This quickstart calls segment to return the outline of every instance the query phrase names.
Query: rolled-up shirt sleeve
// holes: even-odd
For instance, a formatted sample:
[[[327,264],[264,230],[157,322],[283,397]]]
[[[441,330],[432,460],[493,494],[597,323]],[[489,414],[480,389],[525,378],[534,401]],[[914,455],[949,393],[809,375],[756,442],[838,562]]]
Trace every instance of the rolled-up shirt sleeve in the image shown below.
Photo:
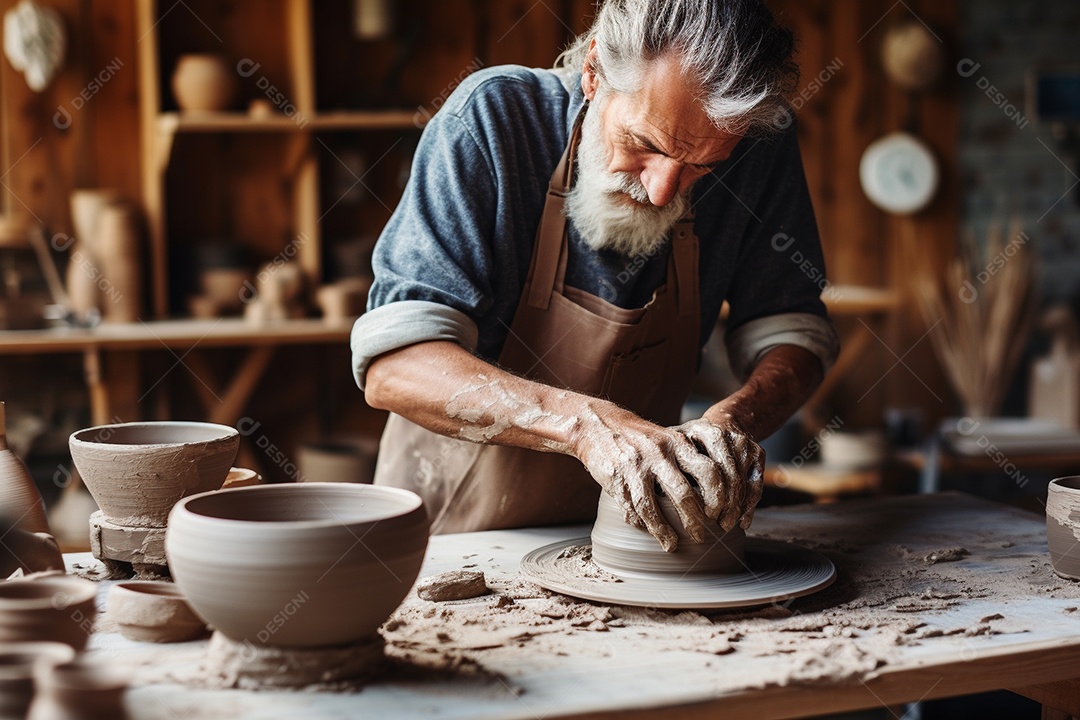
[[[351,334],[352,368],[357,385],[363,391],[368,367],[374,358],[382,354],[420,342],[444,340],[454,342],[471,351],[475,350],[478,339],[477,327],[474,321],[461,311],[435,302],[413,300],[396,302],[376,308],[360,317],[354,324]]]
[[[839,344],[836,332],[828,319],[812,313],[784,313],[764,317],[749,321],[733,331],[726,339],[729,361],[732,368],[741,379],[747,378],[760,360],[770,350],[781,345],[792,345],[804,348],[817,356],[822,365],[823,374],[827,372],[835,360],[839,350]]]

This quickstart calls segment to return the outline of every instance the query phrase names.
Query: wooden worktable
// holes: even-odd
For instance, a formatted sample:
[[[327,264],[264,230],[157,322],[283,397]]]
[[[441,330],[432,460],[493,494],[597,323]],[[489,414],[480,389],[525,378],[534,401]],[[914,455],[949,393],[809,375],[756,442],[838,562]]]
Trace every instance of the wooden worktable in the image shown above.
[[[454,656],[472,673],[438,675],[394,672],[357,693],[210,690],[176,683],[194,675],[206,641],[160,646],[131,642],[114,633],[98,632],[91,638],[90,657],[138,667],[127,703],[132,720],[222,718],[358,718],[362,717],[487,718],[597,717],[615,712],[624,717],[708,718],[776,718],[805,716],[1005,688],[1046,699],[1055,693],[1055,705],[1075,713],[1080,705],[1069,682],[1080,673],[1080,584],[1058,579],[1050,570],[1041,517],[958,494],[941,494],[762,510],[755,520],[750,534],[799,541],[824,553],[838,565],[838,583],[818,595],[765,609],[756,616],[614,609],[613,615],[588,603],[564,602],[568,614],[607,617],[607,623],[571,626],[513,625],[514,618],[527,618],[531,608],[560,600],[517,588],[505,616],[490,624],[493,638],[514,637],[510,646],[457,641],[471,614],[493,611],[493,599],[449,605],[428,603],[411,595],[397,615],[404,620],[386,633],[389,655],[406,664],[436,652]],[[433,537],[421,576],[476,564],[496,587],[512,587],[519,557],[538,546],[587,532],[581,527],[487,532]],[[926,556],[962,547],[970,554],[949,562],[927,563]],[[850,673],[838,672],[845,658],[856,661]],[[415,622],[425,611],[433,617],[427,625]],[[88,556],[70,558],[84,565]]]

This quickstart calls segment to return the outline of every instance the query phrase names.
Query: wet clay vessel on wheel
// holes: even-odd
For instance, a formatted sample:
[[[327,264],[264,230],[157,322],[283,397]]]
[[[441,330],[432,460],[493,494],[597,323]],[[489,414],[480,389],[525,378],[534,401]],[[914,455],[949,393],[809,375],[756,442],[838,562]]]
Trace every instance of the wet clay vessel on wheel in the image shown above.
[[[143,642],[181,642],[202,637],[208,634],[207,624],[195,614],[177,586],[170,582],[144,581],[129,581],[115,584],[108,593],[108,613],[110,618],[116,622],[122,635],[131,640]]]
[[[1049,485],[1046,509],[1047,514],[1046,519],[1048,546],[1053,568],[1058,575],[1068,579],[1080,580],[1080,476],[1069,476],[1052,480]]]
[[[236,454],[240,436],[233,427],[199,422],[143,422],[98,426],[74,432],[69,439],[69,448],[77,469],[107,520],[124,527],[165,527],[172,506],[183,497],[220,488],[225,480]]]
[[[305,483],[246,487],[202,494],[179,502],[170,516],[166,544],[172,575],[195,611],[229,639],[267,646],[300,647],[340,645],[369,638],[406,596],[417,576],[427,545],[429,522],[419,496],[397,488],[341,483]]]
[[[625,524],[623,511],[609,495],[602,493],[599,500],[597,518],[591,534],[593,562],[601,568],[618,575],[635,574],[653,575],[660,574],[718,574],[742,571],[745,540],[745,532],[737,526],[727,533],[717,523],[706,527],[706,541],[699,544],[693,540],[684,528],[672,501],[664,495],[656,498],[665,519],[678,535],[678,546],[673,553],[665,552],[656,540],[648,532]]]
[[[64,643],[79,651],[85,648],[96,614],[95,600],[98,586],[93,583],[73,576],[57,576],[0,582],[0,642],[18,642],[51,641]]]

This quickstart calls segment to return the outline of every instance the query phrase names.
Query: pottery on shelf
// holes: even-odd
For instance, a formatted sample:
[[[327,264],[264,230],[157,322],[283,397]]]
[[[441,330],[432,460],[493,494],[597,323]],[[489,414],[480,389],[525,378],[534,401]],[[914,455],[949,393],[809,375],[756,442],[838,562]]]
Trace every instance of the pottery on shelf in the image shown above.
[[[235,101],[238,88],[238,75],[233,64],[223,55],[208,53],[195,53],[180,56],[173,74],[171,83],[174,97],[180,110],[187,112],[219,112],[231,109]]]
[[[73,228],[75,235],[66,272],[66,288],[71,308],[81,322],[93,324],[101,308],[103,291],[99,283],[101,273],[98,246],[98,232],[103,211],[112,204],[120,201],[121,197],[118,191],[110,189],[79,189],[71,192],[70,207]]]
[[[229,426],[200,422],[162,421],[97,426],[75,432],[69,437],[69,447],[75,466],[106,518],[116,524],[128,527],[165,527],[172,506],[184,497],[221,488],[238,449],[239,433]]]
[[[31,533],[50,533],[42,499],[25,464],[14,453],[8,446],[6,431],[6,416],[4,403],[0,401],[0,513],[18,528]]]
[[[179,502],[170,515],[166,543],[172,575],[193,608],[217,630],[233,640],[267,646],[302,647],[349,644],[369,638],[403,600],[418,575],[427,545],[429,522],[420,497],[408,491],[390,487],[337,483],[305,483],[254,486],[201,494]]]
[[[1080,580],[1080,476],[1068,476],[1052,480],[1049,485],[1046,507],[1046,519],[1048,547],[1053,568],[1058,575],[1067,579]]]
[[[118,583],[108,592],[108,615],[118,626],[121,634],[128,639],[143,642],[180,642],[199,638],[208,634],[207,624],[197,616],[188,604],[181,591],[174,583],[153,581],[129,581]]]
[[[24,643],[0,643],[0,720],[24,720],[34,695],[34,667],[41,663],[59,664],[73,660],[75,656],[75,650],[68,645],[55,642],[26,642]]]
[[[138,219],[135,207],[129,203],[115,202],[102,207],[98,219],[94,250],[99,262],[102,320],[106,322],[129,323],[138,321],[142,314],[142,250]]]
[[[43,664],[36,665],[34,673],[38,689],[26,720],[124,720],[128,717],[123,702],[123,696],[130,679],[130,674],[111,665],[83,660],[76,660],[55,665]]]
[[[706,527],[706,540],[702,543],[696,543],[685,530],[673,504],[667,496],[657,495],[657,501],[665,519],[678,535],[678,546],[672,554],[664,551],[655,538],[647,532],[626,524],[623,511],[607,493],[601,493],[596,521],[592,531],[592,560],[599,567],[617,575],[711,575],[740,572],[746,569],[743,562],[745,539],[745,533],[739,526],[726,533],[718,524]]]
[[[29,579],[19,579],[0,582],[0,642],[28,642],[45,641],[66,643],[76,650],[85,649],[96,615],[97,584],[71,576],[56,575]]]

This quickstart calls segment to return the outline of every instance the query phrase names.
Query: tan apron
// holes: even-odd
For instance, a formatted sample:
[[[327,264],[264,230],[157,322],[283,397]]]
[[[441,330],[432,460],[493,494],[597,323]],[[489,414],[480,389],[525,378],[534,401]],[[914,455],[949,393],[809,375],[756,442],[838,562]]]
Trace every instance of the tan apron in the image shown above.
[[[525,287],[498,364],[515,373],[543,383],[609,399],[665,427],[677,424],[695,373],[699,342],[698,242],[691,219],[683,218],[674,227],[666,281],[643,309],[622,309],[592,294],[563,286],[568,252],[564,202],[569,186],[581,118],[551,179]],[[448,533],[593,521],[601,488],[575,457],[446,438],[392,413],[383,433],[374,483],[407,488],[422,495],[432,521],[432,533]]]

